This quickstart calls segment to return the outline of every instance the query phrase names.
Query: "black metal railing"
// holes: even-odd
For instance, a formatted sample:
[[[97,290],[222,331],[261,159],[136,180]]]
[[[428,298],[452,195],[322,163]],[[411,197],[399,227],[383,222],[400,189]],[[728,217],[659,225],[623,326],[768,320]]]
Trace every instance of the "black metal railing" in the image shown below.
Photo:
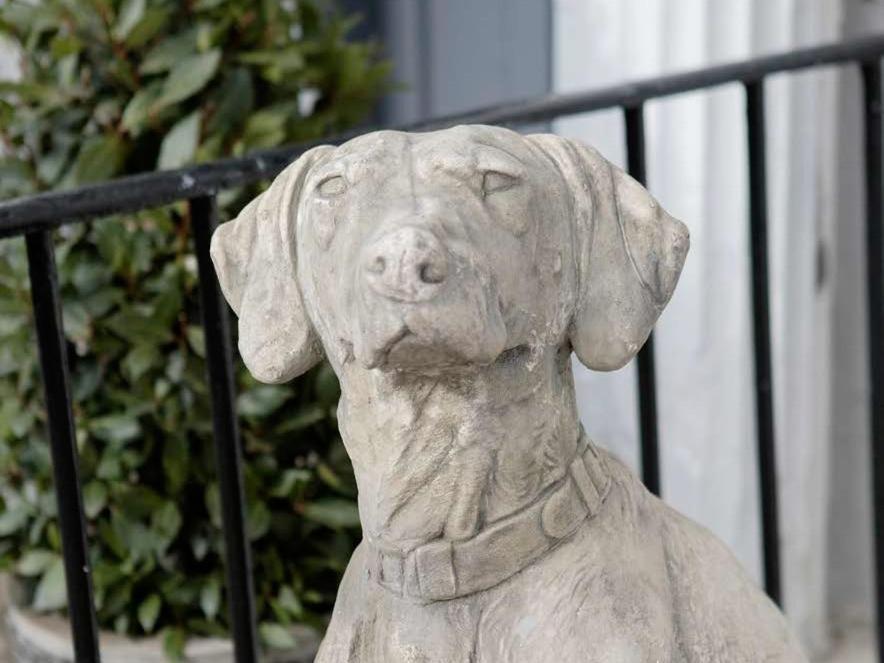
[[[67,192],[47,193],[0,203],[0,238],[25,235],[47,411],[76,662],[100,661],[75,443],[68,369],[51,231],[64,224],[155,207],[182,200],[190,201],[198,263],[218,471],[223,503],[223,522],[233,638],[238,663],[253,663],[258,657],[249,545],[244,526],[240,445],[235,407],[229,316],[208,256],[209,237],[217,222],[216,194],[221,190],[270,178],[311,145],[300,145],[178,170],[132,176]],[[644,104],[648,100],[733,83],[745,86],[748,147],[749,217],[755,394],[765,589],[778,603],[781,598],[780,557],[769,304],[764,96],[767,75],[834,64],[858,66],[863,77],[864,109],[869,365],[875,558],[878,634],[884,633],[884,251],[882,193],[882,123],[881,58],[884,53],[884,36],[877,36],[580,93],[552,95],[436,119],[404,128],[431,129],[462,123],[521,125],[610,108],[620,108],[624,114],[629,171],[640,181],[645,181]],[[645,485],[659,494],[660,482],[653,342],[651,338],[638,356],[638,377],[642,470]],[[350,136],[341,136],[322,142],[339,143]],[[861,118],[842,118],[848,123]]]

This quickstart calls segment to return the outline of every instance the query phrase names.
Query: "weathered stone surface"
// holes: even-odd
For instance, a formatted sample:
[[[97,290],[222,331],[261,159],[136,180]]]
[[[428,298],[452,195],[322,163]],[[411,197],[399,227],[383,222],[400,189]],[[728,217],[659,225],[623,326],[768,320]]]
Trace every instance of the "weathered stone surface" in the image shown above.
[[[326,356],[342,382],[339,425],[357,475],[364,540],[351,559],[318,662],[439,662],[804,661],[779,612],[712,535],[651,496],[628,470],[585,438],[576,413],[569,359],[572,349],[590,369],[619,369],[638,351],[674,290],[689,244],[687,228],[664,212],[641,186],[590,148],[550,135],[521,136],[506,129],[471,125],[427,134],[377,132],[335,147],[316,147],[286,169],[236,220],[218,228],[211,247],[223,290],[239,317],[241,353],[254,376],[268,382],[286,381]]]

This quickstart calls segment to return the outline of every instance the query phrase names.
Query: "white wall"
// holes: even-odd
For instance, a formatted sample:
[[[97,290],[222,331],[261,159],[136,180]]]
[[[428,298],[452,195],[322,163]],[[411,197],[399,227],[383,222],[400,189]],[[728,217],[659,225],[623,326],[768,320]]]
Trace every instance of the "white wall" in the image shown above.
[[[676,294],[658,326],[657,358],[664,498],[714,531],[733,549],[755,577],[761,579],[751,350],[744,97],[741,86],[734,85],[649,104],[646,111],[649,187],[668,210],[686,222],[692,232],[692,248]],[[832,72],[774,78],[768,85],[768,158],[773,336],[785,600],[788,614],[810,649],[818,652],[827,646],[826,560],[827,544],[831,281],[817,283],[817,251],[830,252],[835,213],[836,77]],[[840,1],[758,0],[554,0],[554,88],[559,91],[589,88],[838,39]],[[632,366],[616,374],[594,374],[579,367],[577,377],[583,419],[591,435],[638,467],[635,378]],[[587,140],[623,164],[622,122],[618,111],[557,122],[557,132]]]
[[[856,69],[850,69],[839,81],[837,110],[842,120],[838,128],[838,145],[834,157],[838,167],[838,232],[833,235],[832,251],[834,267],[832,274],[835,294],[832,330],[832,349],[836,370],[833,376],[833,412],[831,482],[836,488],[830,506],[831,535],[829,549],[829,594],[836,625],[871,619],[873,586],[871,530],[869,433],[867,339],[865,309],[865,248],[861,89]],[[865,0],[845,0],[844,32],[848,36],[879,34],[884,30],[884,4]]]

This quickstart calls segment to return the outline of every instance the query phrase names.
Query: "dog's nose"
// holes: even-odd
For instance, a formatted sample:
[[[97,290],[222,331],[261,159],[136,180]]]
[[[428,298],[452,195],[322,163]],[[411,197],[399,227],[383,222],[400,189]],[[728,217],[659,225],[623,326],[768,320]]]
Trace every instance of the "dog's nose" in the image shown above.
[[[424,301],[434,296],[448,276],[448,258],[445,250],[437,238],[430,231],[411,226],[404,226],[384,235],[371,245],[364,256],[363,268],[366,281],[375,292],[389,298],[411,302]]]

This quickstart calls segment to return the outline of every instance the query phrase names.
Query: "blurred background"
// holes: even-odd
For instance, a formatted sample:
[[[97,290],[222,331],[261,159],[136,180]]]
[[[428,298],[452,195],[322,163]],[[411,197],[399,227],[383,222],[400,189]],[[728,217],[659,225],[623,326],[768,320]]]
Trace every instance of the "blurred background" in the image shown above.
[[[232,155],[375,124],[394,125],[531,96],[589,89],[884,31],[884,1],[863,0],[342,0],[333,8],[322,2],[108,0],[0,2],[0,140],[0,195],[7,197]],[[216,486],[213,475],[193,258],[186,241],[187,210],[174,207],[59,233],[60,263],[90,530],[94,536],[96,590],[102,627],[129,635],[161,634],[169,656],[189,637],[223,634],[226,627]],[[771,300],[785,611],[815,661],[872,661],[872,572],[860,87],[855,68],[833,68],[770,78],[767,95]],[[658,325],[657,349],[663,497],[722,538],[760,582],[761,554],[752,375],[745,115],[742,86],[732,85],[646,104],[648,189],[691,229],[692,249],[674,297]],[[358,534],[353,481],[334,426],[335,383],[322,367],[290,386],[267,388],[238,373],[248,470],[246,479],[262,638],[267,645],[288,647],[293,623],[321,630],[338,578]],[[0,557],[31,609],[51,613],[64,607],[41,399],[20,242],[0,242],[0,498]],[[634,365],[612,374],[591,373],[574,362],[581,413],[590,436],[639,468]],[[621,113],[612,110],[522,129],[579,137],[622,166],[625,156]],[[255,191],[238,189],[221,200],[227,216]]]

